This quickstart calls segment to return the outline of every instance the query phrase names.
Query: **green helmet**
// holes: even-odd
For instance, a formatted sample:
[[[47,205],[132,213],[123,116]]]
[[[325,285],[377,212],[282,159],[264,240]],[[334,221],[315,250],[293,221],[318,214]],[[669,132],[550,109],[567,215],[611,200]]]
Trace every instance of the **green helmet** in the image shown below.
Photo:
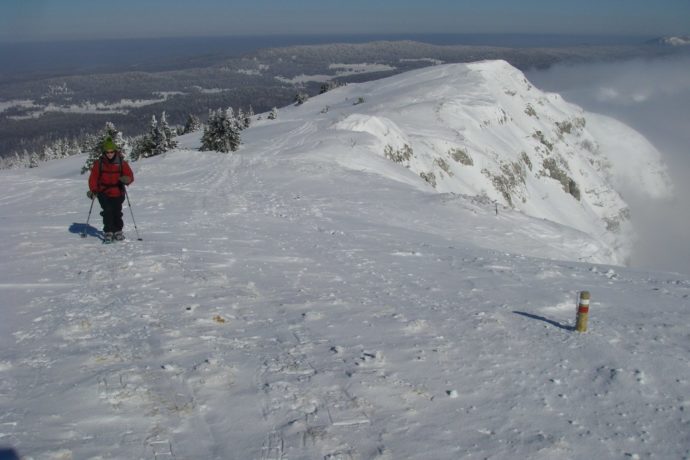
[[[111,150],[117,151],[118,149],[117,145],[115,143],[109,135],[108,137],[107,137],[103,140],[102,145],[102,151],[105,152]]]

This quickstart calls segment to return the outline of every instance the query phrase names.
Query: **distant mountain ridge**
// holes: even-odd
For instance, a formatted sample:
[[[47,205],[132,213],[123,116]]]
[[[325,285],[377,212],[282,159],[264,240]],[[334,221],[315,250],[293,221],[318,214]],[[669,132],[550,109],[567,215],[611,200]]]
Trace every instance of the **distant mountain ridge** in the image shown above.
[[[546,68],[558,62],[578,62],[660,56],[680,52],[678,47],[648,46],[642,39],[639,44],[621,45],[526,47],[511,47],[455,45],[437,45],[407,40],[358,43],[339,43],[262,49],[249,54],[230,58],[214,55],[215,48],[209,48],[209,53],[195,58],[181,58],[178,67],[164,55],[148,60],[149,64],[160,63],[165,70],[156,71],[148,67],[136,68],[125,66],[113,73],[79,71],[67,61],[63,64],[74,73],[15,78],[0,69],[0,157],[28,156],[34,152],[40,157],[56,140],[67,138],[85,138],[85,134],[98,132],[106,122],[112,122],[128,136],[143,134],[152,115],[166,111],[171,124],[183,125],[189,113],[204,118],[210,109],[222,107],[247,108],[250,104],[257,113],[289,103],[298,91],[317,95],[324,80],[329,79],[342,83],[368,81],[427,66],[433,63],[471,62],[484,59],[503,59],[519,69]],[[366,65],[369,71],[341,72],[342,66],[353,66],[356,71]],[[35,56],[30,47],[18,57],[25,58]],[[92,66],[101,61],[87,61]]]
[[[690,45],[690,35],[684,35],[682,36],[675,36],[661,37],[654,40],[653,39],[651,43],[655,44],[671,46],[686,46]]]

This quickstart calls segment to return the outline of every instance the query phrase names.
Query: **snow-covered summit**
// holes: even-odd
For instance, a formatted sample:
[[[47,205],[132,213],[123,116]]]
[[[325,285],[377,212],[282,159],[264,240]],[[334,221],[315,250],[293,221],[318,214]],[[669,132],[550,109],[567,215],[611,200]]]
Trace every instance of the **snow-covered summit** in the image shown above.
[[[284,109],[278,122],[310,125],[294,148],[304,154],[331,156],[341,164],[357,169],[364,168],[388,177],[437,192],[486,197],[535,217],[547,219],[587,233],[609,248],[608,261],[622,264],[628,256],[632,239],[628,207],[618,190],[632,183],[638,192],[651,198],[670,197],[671,185],[659,152],[640,134],[613,119],[584,112],[581,108],[566,102],[557,94],[544,93],[531,85],[522,72],[503,61],[485,61],[475,63],[434,66],[376,81],[342,87],[308,101],[301,106]],[[398,167],[369,162],[365,159],[372,154],[387,158]]]

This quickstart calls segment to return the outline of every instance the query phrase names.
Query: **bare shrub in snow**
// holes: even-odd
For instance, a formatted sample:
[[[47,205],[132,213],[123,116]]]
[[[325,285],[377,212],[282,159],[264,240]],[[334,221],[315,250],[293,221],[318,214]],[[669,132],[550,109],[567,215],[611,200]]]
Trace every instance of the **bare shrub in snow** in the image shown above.
[[[543,160],[542,165],[544,169],[543,174],[554,179],[559,181],[562,185],[564,191],[570,194],[579,201],[581,197],[581,193],[577,184],[558,164],[555,158],[547,158]]]
[[[411,147],[406,143],[401,149],[395,149],[390,145],[387,144],[384,149],[384,153],[385,157],[397,163],[402,163],[411,159],[413,155],[413,151]]]
[[[536,111],[532,105],[528,103],[526,109],[523,111],[529,116],[533,116],[531,117],[539,118],[537,113],[536,112]]]
[[[550,153],[553,149],[553,144],[546,139],[542,131],[538,130],[533,133],[532,137],[537,140],[546,147]]]
[[[436,188],[437,183],[435,174],[432,172],[420,172],[420,177],[423,179],[433,187]]]
[[[451,177],[454,175],[450,169],[450,165],[448,163],[445,159],[439,157],[434,160],[434,163],[447,174]]]

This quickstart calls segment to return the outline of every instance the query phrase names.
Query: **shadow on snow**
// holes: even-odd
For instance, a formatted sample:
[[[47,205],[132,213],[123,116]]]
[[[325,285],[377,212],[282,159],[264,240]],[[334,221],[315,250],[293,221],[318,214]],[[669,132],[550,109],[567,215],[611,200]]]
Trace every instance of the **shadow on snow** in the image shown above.
[[[525,312],[519,311],[513,311],[513,313],[519,315],[524,316],[528,318],[542,321],[561,329],[569,331],[575,330],[574,326],[568,325],[569,324],[560,323],[554,320],[549,319],[545,317]]]
[[[103,232],[88,224],[82,223],[73,223],[69,228],[70,233],[78,234],[82,236],[90,236],[95,237],[104,241]]]

